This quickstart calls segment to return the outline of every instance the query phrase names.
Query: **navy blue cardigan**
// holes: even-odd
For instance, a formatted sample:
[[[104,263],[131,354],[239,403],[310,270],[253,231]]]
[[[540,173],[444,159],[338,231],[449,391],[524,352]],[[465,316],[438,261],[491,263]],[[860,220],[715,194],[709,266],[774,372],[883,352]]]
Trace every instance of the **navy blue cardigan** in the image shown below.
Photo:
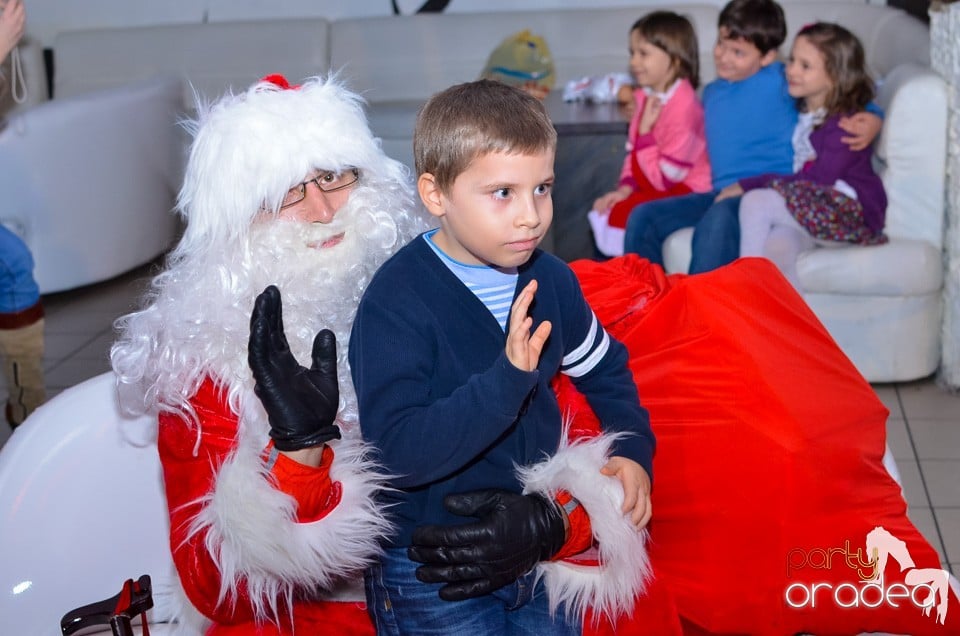
[[[513,466],[539,462],[557,450],[563,420],[549,381],[562,366],[586,397],[607,431],[626,431],[634,433],[616,444],[612,453],[636,460],[652,475],[654,440],[646,410],[640,404],[623,345],[608,336],[585,301],[575,275],[564,262],[539,250],[519,269],[518,291],[536,277],[539,286],[531,313],[535,326],[546,319],[554,325],[536,371],[524,372],[511,365],[505,354],[505,335],[493,315],[442,262],[420,236],[399,251],[374,275],[358,308],[350,341],[349,358],[358,399],[362,436],[376,447],[385,469],[397,477],[390,482],[397,490],[383,494],[400,529],[389,545],[408,546],[413,529],[421,524],[459,524],[466,521],[445,511],[441,502],[446,494],[495,487],[521,492]]]

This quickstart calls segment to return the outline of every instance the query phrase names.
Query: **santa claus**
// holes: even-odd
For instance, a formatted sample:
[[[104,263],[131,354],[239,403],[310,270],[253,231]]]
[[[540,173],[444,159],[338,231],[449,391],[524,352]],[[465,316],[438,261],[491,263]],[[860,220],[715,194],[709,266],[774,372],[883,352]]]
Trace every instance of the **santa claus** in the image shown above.
[[[145,308],[118,321],[121,334],[111,353],[123,405],[131,411],[160,411],[159,447],[171,520],[171,550],[187,600],[181,622],[201,629],[212,620],[211,634],[232,633],[241,625],[259,626],[258,633],[342,633],[372,633],[362,602],[362,587],[350,584],[375,553],[388,523],[373,498],[383,482],[357,432],[357,409],[346,359],[346,345],[357,301],[372,273],[393,251],[426,225],[416,211],[406,168],[385,156],[368,127],[360,98],[331,78],[315,78],[292,88],[281,77],[270,77],[242,93],[201,107],[191,127],[194,138],[177,207],[187,221],[185,233],[148,293]],[[296,363],[313,359],[309,370]]]
[[[406,168],[385,155],[368,127],[360,99],[334,78],[313,78],[293,88],[280,76],[270,76],[244,92],[200,107],[178,207],[187,222],[185,233],[148,292],[143,309],[119,320],[120,336],[111,353],[122,405],[131,412],[159,412],[158,444],[171,520],[170,546],[185,595],[178,620],[187,632],[215,634],[374,633],[364,606],[360,574],[376,555],[390,522],[375,498],[386,482],[359,436],[357,406],[346,356],[350,328],[360,296],[377,266],[427,225],[419,211]],[[590,603],[612,616],[628,608],[649,573],[642,535],[618,512],[622,496],[615,479],[600,474],[610,440],[600,439],[568,448],[526,473],[527,493],[470,492],[447,504],[480,521],[450,528],[423,528],[417,558],[428,564],[432,580],[448,583],[442,595],[450,600],[490,593],[534,569],[547,580],[555,604],[582,615]],[[595,534],[600,542],[599,567],[556,563],[592,545]]]

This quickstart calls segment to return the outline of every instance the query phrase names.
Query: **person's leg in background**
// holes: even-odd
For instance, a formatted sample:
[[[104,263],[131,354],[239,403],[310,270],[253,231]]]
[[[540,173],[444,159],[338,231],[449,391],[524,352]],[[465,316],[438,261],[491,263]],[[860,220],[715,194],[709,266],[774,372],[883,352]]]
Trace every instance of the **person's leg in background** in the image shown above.
[[[764,252],[764,247],[771,230],[779,219],[785,214],[789,215],[783,197],[773,189],[767,188],[762,188],[746,192],[741,198],[738,215],[740,231],[739,256],[762,256]]]
[[[2,357],[8,392],[8,400],[5,409],[6,418],[12,427],[16,427],[45,400],[45,389],[42,365],[44,320],[41,318],[35,322],[22,328],[7,329],[0,326],[0,357]]]
[[[692,243],[692,256],[689,270],[690,274],[707,272],[732,262],[739,256],[740,229],[738,216],[740,197],[731,197],[715,203],[709,207],[695,227]]]
[[[814,239],[798,225],[794,227],[787,225],[777,225],[771,229],[764,248],[764,255],[774,263],[798,292],[802,291],[799,280],[797,266],[798,257],[803,252],[816,247]]]
[[[795,289],[800,290],[797,269],[797,260],[801,252],[815,247],[815,241],[796,220],[790,212],[783,196],[774,189],[765,188],[747,192],[741,199],[739,208],[740,240],[740,256],[763,256],[773,261]]]
[[[658,265],[663,265],[662,244],[669,235],[682,228],[695,226],[712,203],[716,193],[697,193],[652,201],[637,206],[631,213],[627,222],[624,243],[624,253],[634,253]]]
[[[6,420],[14,427],[22,423],[31,412],[45,400],[45,387],[42,365],[44,346],[44,315],[38,287],[33,278],[33,258],[23,241],[5,227],[0,226],[0,350],[9,397],[5,409]]]

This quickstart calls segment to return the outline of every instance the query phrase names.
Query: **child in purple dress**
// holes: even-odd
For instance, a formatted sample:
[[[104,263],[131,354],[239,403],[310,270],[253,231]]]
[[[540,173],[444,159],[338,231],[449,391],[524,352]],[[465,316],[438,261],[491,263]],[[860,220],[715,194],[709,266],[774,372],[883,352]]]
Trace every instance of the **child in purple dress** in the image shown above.
[[[765,256],[774,262],[796,288],[800,289],[796,267],[798,254],[815,246],[842,243],[869,245],[887,242],[883,229],[887,201],[881,180],[872,169],[872,148],[855,151],[840,141],[844,134],[838,123],[841,117],[864,109],[874,96],[873,85],[866,71],[863,47],[854,35],[838,24],[816,23],[802,28],[795,39],[786,70],[789,93],[799,101],[800,116],[793,137],[795,174],[789,175],[768,174],[739,180],[722,191],[720,197],[733,196],[746,192],[740,203],[741,256]]]

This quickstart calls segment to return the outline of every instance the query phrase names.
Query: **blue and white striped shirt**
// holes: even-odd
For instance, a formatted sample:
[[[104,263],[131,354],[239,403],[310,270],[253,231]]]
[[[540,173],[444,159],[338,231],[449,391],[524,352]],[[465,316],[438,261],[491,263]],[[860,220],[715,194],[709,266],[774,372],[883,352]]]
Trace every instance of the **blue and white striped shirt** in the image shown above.
[[[448,268],[491,312],[498,322],[502,330],[506,332],[507,321],[515,293],[518,279],[518,268],[499,268],[483,265],[472,265],[460,262],[447,255],[431,239],[437,230],[432,230],[423,235],[425,241]]]

